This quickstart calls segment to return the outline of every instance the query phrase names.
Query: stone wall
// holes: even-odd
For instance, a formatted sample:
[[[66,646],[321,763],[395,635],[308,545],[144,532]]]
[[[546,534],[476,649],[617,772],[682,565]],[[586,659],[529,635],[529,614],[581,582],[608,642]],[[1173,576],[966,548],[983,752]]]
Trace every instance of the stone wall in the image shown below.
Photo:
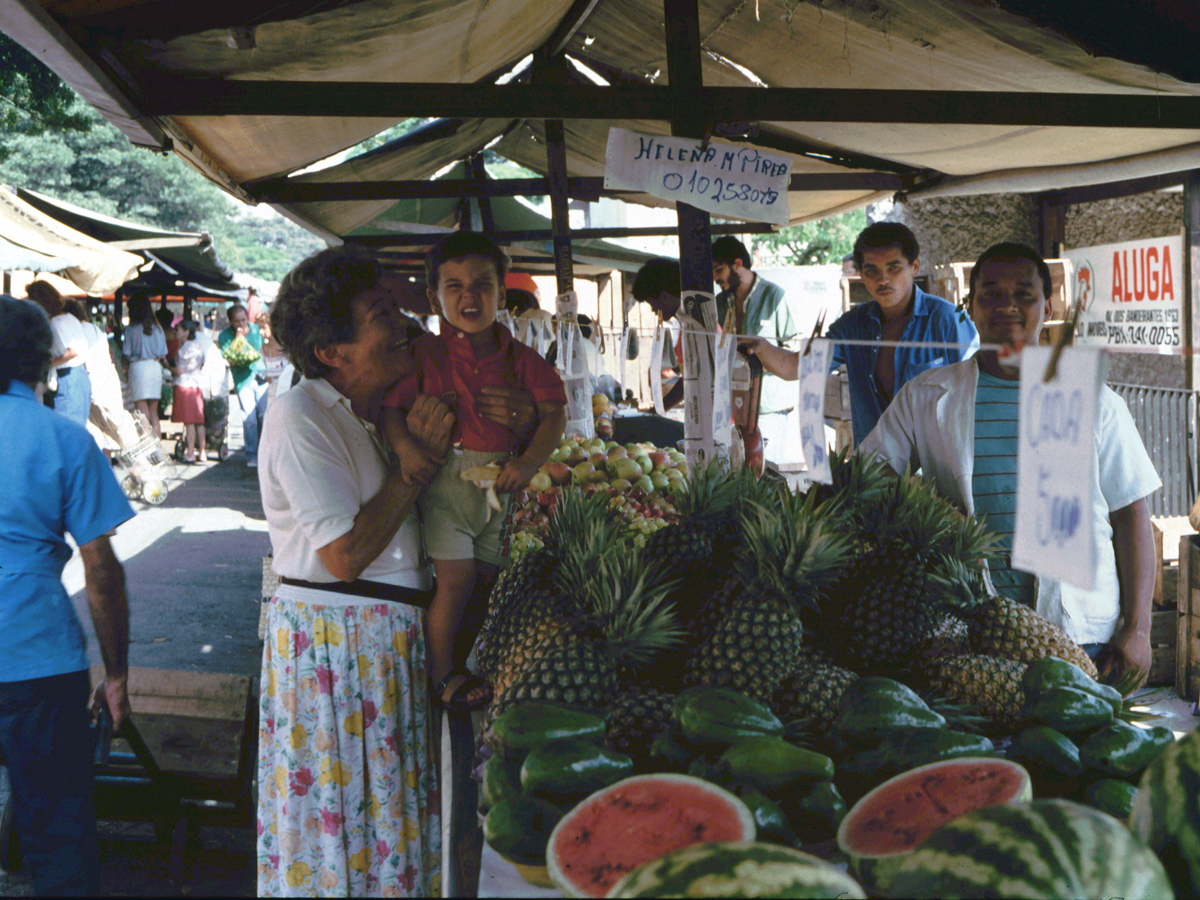
[[[912,198],[904,202],[887,201],[867,207],[867,222],[890,221],[905,223],[917,236],[921,249],[922,272],[930,275],[935,267],[954,262],[971,262],[988,246],[999,241],[1016,241],[1037,247],[1038,224],[1033,194],[995,194],[970,197]],[[1154,193],[1069,206],[1065,218],[1065,247],[1072,248],[1158,237],[1178,233],[1183,225],[1182,191]],[[1111,353],[1108,381],[1171,388],[1185,388],[1185,363],[1182,356],[1124,353]]]

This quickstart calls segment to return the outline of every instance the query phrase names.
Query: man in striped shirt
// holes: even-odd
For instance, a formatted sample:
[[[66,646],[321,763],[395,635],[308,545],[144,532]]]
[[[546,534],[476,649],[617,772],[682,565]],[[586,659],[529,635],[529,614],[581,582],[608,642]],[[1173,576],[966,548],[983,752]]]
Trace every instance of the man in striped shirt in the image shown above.
[[[1151,662],[1149,628],[1156,561],[1146,496],[1162,486],[1123,401],[1106,385],[1101,391],[1093,445],[1097,463],[1090,518],[1098,568],[1095,589],[1088,591],[1011,568],[1007,554],[989,567],[993,585],[999,591],[1030,606],[1060,626],[1096,660],[1102,673],[1133,671],[1145,678]],[[1018,399],[1020,368],[994,348],[981,351],[969,360],[919,374],[901,389],[861,448],[882,458],[898,473],[911,464],[968,514],[983,515],[1006,551],[1011,549],[1015,508]],[[985,250],[971,271],[968,307],[983,344],[1016,348],[1037,343],[1050,307],[1051,281],[1048,267],[1038,253],[1020,244],[1003,243]]]

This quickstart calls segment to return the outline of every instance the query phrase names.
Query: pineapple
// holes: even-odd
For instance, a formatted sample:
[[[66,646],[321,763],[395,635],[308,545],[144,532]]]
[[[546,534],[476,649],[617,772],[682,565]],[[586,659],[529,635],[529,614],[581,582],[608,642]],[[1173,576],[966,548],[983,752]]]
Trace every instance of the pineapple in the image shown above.
[[[976,519],[965,519],[927,484],[912,476],[894,478],[886,488],[871,490],[871,502],[858,506],[853,498],[839,495],[831,502],[848,504],[858,529],[854,540],[861,551],[829,603],[811,623],[840,652],[841,662],[857,670],[885,673],[914,660],[949,612],[970,608],[982,602],[982,560],[992,554],[993,538]]]
[[[1000,733],[1012,733],[1020,728],[1024,701],[1021,679],[1027,667],[1025,663],[993,656],[967,654],[940,658],[926,663],[924,670],[931,690],[939,696],[977,712],[993,722]]]
[[[859,678],[857,674],[833,662],[831,657],[816,648],[805,647],[793,670],[769,701],[772,710],[784,720],[808,720],[807,732],[819,740],[823,739],[837,716],[842,695],[847,687]]]
[[[648,538],[643,549],[645,560],[659,561],[670,570],[682,572],[697,566],[707,568],[711,561],[714,547],[714,532],[733,499],[732,478],[720,462],[715,461],[707,465],[695,467],[686,478],[683,490],[675,495],[673,499],[679,518],[678,523],[661,528]]]
[[[1027,663],[1046,656],[1058,657],[1077,666],[1093,678],[1098,678],[1097,668],[1081,647],[1073,642],[1062,629],[1045,619],[1035,611],[1009,598],[997,597],[967,614],[968,634],[972,652],[1001,657]]]
[[[605,739],[606,746],[642,762],[648,761],[649,748],[657,736],[668,728],[675,695],[654,687],[642,685],[629,685],[620,691],[608,706],[609,721]]]
[[[971,650],[968,634],[968,625],[964,619],[955,615],[946,615],[937,626],[934,632],[921,651],[921,659],[932,660],[942,657],[969,654]]]
[[[593,524],[589,538],[567,551],[554,578],[553,590],[570,611],[529,622],[517,638],[500,667],[495,684],[491,714],[496,717],[513,703],[537,699],[595,708],[605,708],[617,693],[621,673],[637,672],[654,659],[657,654],[681,642],[684,636],[666,599],[672,584],[663,581],[657,567],[645,565],[639,553],[626,553],[611,543],[613,532]]]
[[[706,607],[705,631],[687,663],[685,681],[691,684],[725,685],[767,702],[791,672],[802,651],[804,632],[800,609],[804,606],[819,603],[827,586],[838,577],[850,554],[849,540],[835,533],[840,522],[825,511],[816,509],[815,500],[787,492],[781,498],[782,512],[755,503],[743,511],[742,526],[744,541],[735,564],[734,582]]]

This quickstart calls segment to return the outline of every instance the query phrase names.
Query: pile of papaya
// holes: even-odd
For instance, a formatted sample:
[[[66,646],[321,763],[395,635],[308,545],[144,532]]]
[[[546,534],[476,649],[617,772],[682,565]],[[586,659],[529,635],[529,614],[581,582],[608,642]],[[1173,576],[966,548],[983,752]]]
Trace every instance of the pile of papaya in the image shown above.
[[[1143,728],[1122,720],[1126,705],[1120,690],[1096,681],[1070,662],[1048,657],[1032,663],[1021,678],[1025,699],[1023,717],[1028,726],[1015,735],[1007,750],[1007,757],[1025,766],[1031,773],[1038,796],[1057,796],[1084,802],[1121,819],[1127,819],[1142,771],[1175,741],[1172,730],[1163,726]]]

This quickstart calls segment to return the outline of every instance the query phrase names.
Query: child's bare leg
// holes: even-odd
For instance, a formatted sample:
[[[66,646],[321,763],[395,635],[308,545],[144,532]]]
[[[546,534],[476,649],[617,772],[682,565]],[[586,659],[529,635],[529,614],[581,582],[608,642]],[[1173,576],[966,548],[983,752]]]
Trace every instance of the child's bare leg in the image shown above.
[[[463,613],[473,593],[476,582],[476,562],[473,558],[456,560],[433,560],[437,584],[435,595],[426,616],[431,683],[435,685],[456,669],[455,639],[463,617]],[[465,675],[451,680],[444,690],[442,700],[448,699],[461,684]],[[467,695],[469,701],[480,699],[487,694],[481,687]]]
[[[489,596],[501,569],[493,564],[476,561],[476,579],[474,589],[464,611],[463,616],[454,641],[454,658],[456,667],[464,667],[474,645],[486,616]]]

